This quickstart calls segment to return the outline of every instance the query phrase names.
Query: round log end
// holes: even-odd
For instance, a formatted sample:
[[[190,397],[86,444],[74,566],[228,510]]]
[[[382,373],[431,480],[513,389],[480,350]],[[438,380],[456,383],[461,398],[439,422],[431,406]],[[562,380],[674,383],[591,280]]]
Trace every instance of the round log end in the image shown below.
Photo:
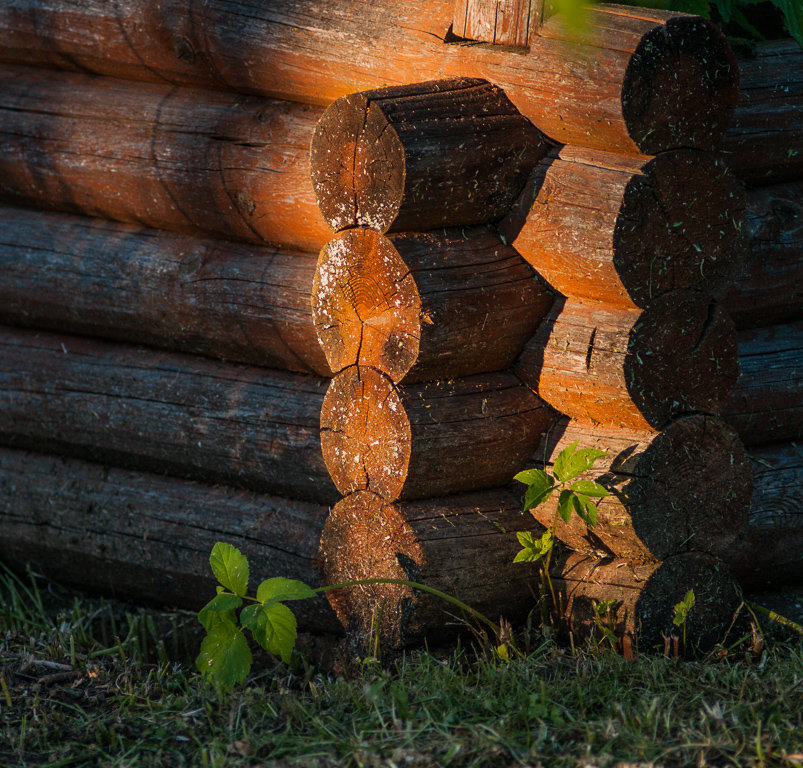
[[[333,378],[323,402],[321,414],[321,447],[327,468],[338,491],[345,495],[361,490],[370,490],[391,501],[398,497],[405,483],[411,455],[411,428],[405,409],[391,381],[381,373],[373,369],[353,366],[342,371]]]
[[[390,240],[373,230],[354,228],[336,235],[321,251],[313,284],[312,311],[317,333],[330,367],[335,373],[353,365],[371,366],[380,370],[394,381],[399,381],[416,362],[419,352],[421,301],[415,281],[409,269]]]
[[[401,204],[405,181],[405,152],[398,135],[380,109],[369,109],[370,100],[365,94],[355,93],[338,99],[326,110],[316,126],[311,144],[311,181],[318,205],[325,219],[335,231],[357,226],[366,226],[384,233],[396,218]]]
[[[652,155],[678,146],[709,150],[714,149],[724,133],[738,98],[738,63],[726,39],[714,25],[699,17],[677,16],[654,28],[643,37],[632,56],[625,75],[622,91],[622,112],[629,135],[642,153]]]
[[[661,430],[674,417],[693,412],[718,413],[735,387],[739,371],[736,333],[732,319],[720,306],[695,291],[673,291],[658,298],[644,311],[630,333],[627,355],[624,362],[624,379],[631,399],[650,427]]]
[[[334,506],[324,524],[319,546],[318,565],[322,583],[328,585],[378,578],[416,580],[423,554],[414,534],[397,508],[372,492],[363,491],[349,495]],[[405,632],[408,617],[414,602],[414,591],[408,586],[381,583],[347,587],[326,592],[329,602],[352,640],[363,646],[373,637],[379,637],[382,648],[398,648],[409,642]]]

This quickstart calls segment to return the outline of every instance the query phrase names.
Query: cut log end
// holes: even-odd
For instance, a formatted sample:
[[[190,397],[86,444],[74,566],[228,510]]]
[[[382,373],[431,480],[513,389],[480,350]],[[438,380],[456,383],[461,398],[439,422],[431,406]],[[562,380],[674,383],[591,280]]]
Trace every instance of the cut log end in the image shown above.
[[[724,133],[738,99],[738,63],[724,36],[710,23],[698,17],[680,16],[670,19],[644,36],[633,54],[625,76],[622,92],[622,111],[629,135],[644,154],[656,154],[668,148],[684,146],[708,150],[714,149]]]
[[[421,301],[413,276],[390,240],[369,229],[351,229],[339,234],[322,249],[313,285],[312,299],[313,317],[320,342],[332,370],[337,372],[351,365],[373,366],[385,372],[395,381],[399,381],[416,362],[419,350]]]

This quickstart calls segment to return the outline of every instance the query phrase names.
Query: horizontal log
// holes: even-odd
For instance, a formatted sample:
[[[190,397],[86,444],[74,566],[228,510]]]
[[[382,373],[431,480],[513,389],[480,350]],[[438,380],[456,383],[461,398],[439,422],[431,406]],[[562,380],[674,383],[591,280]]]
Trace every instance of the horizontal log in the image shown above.
[[[86,217],[0,206],[0,322],[140,343],[263,366],[332,376],[314,330],[309,298],[317,260],[313,254],[178,235]]]
[[[312,312],[318,334],[330,367],[336,372],[355,364],[377,368],[395,382],[405,378],[405,382],[453,378],[509,368],[552,304],[554,296],[517,252],[486,228],[388,236],[357,227],[338,234],[321,251],[312,291]]]
[[[659,296],[645,311],[621,309],[593,302],[574,300],[558,301],[525,349],[514,367],[516,374],[544,400],[557,410],[569,416],[619,427],[639,429],[662,429],[673,417],[690,412],[717,413],[732,393],[738,374],[735,329],[727,313],[704,296],[691,291],[676,291]]]
[[[732,316],[737,328],[747,328],[803,319],[803,181],[747,190],[746,232],[749,243],[748,254],[740,273],[723,299],[723,306]]]
[[[532,42],[529,55],[512,55],[501,46],[445,45],[453,19],[454,0],[423,0],[393,6],[349,0],[329,0],[312,8],[305,1],[211,0],[201,6],[181,0],[94,0],[78,5],[67,0],[8,0],[0,9],[0,59],[69,68],[123,77],[223,87],[323,105],[355,91],[414,82],[428,76],[485,78],[501,87],[516,105],[544,134],[560,142],[651,155],[675,147],[712,148],[719,140],[738,95],[738,65],[723,36],[710,24],[698,18],[661,11],[604,6],[589,10],[590,42],[571,42],[558,17],[550,18]]]
[[[555,535],[568,546],[584,554],[611,555],[633,562],[656,562],[686,551],[699,551],[722,557],[729,551],[747,518],[752,488],[752,469],[742,445],[734,431],[718,418],[697,414],[676,419],[661,433],[635,431],[590,424],[564,418],[547,434],[534,455],[533,466],[551,470],[555,459],[564,448],[577,441],[579,448],[593,448],[607,453],[582,477],[601,483],[612,492],[609,496],[599,501],[597,523],[591,530],[576,515],[558,525]],[[554,521],[558,498],[552,498],[531,512],[537,521],[547,527]]]
[[[62,335],[3,328],[0,334],[0,443],[23,449],[51,452],[142,470],[188,477],[208,482],[221,482],[279,495],[329,503],[338,498],[324,465],[319,442],[319,417],[327,381],[316,377],[216,362],[199,358]]]
[[[803,180],[803,51],[798,43],[790,39],[779,41],[769,41],[756,44],[750,56],[742,56],[739,61],[740,78],[739,97],[731,124],[723,139],[721,150],[726,161],[741,178],[753,185],[771,184],[786,180]]]
[[[746,446],[803,439],[803,321],[741,331],[738,335],[739,377],[735,390],[723,406],[723,417],[735,428]]]
[[[251,590],[263,579],[280,575],[318,586],[315,558],[327,508],[314,504],[156,475],[112,468],[76,460],[0,448],[0,540],[5,564],[23,570],[29,563],[38,573],[88,590],[125,598],[150,601],[197,610],[216,594],[208,559],[216,541],[225,541],[239,548],[251,564]],[[339,624],[324,597],[299,602],[293,607],[302,627],[320,631],[339,631]]]
[[[564,146],[540,162],[514,208],[499,226],[499,231],[552,286],[566,296],[591,299],[625,307],[646,307],[652,300],[672,290],[702,286],[716,296],[731,284],[747,253],[743,227],[745,200],[741,185],[727,167],[711,153],[680,149],[646,160]]]
[[[442,499],[392,504],[369,491],[359,491],[337,502],[326,520],[320,542],[319,559],[322,582],[332,584],[371,578],[389,578],[416,581],[453,595],[496,621],[501,615],[513,621],[523,618],[532,606],[531,582],[536,582],[532,570],[512,562],[519,547],[514,532],[527,529],[528,519],[522,515],[515,495],[503,487],[479,494],[461,494]],[[332,607],[357,646],[378,635],[383,650],[420,643],[424,639],[437,640],[466,628],[460,622],[459,609],[427,593],[398,585],[378,584],[345,588],[327,592]]]
[[[754,489],[747,523],[740,533],[731,550],[724,555],[739,583],[746,588],[761,588],[775,584],[803,584],[803,511],[800,504],[800,490],[803,486],[803,447],[792,442],[766,446],[758,446],[751,449],[754,474]]]
[[[485,224],[501,218],[519,195],[532,169],[550,146],[537,129],[517,111],[501,89],[481,79],[455,78],[361,92],[342,97],[329,106],[318,123],[311,143],[310,164],[312,183],[321,212],[334,231],[361,225],[383,232],[414,231]]]
[[[560,627],[581,637],[590,635],[595,629],[595,607],[604,601],[614,601],[608,622],[617,637],[628,637],[635,641],[641,651],[664,647],[664,637],[681,634],[680,629],[673,624],[674,606],[682,600],[690,589],[694,591],[695,601],[686,621],[685,636],[692,648],[707,649],[722,641],[740,603],[740,597],[726,566],[715,559],[698,553],[681,554],[659,563],[635,565],[619,560],[604,560],[574,553],[559,557],[551,569],[550,576],[560,607],[558,614]]]
[[[338,490],[345,495],[367,488],[388,500],[426,498],[506,484],[519,471],[553,418],[551,410],[510,373],[494,373],[454,380],[411,385],[395,385],[377,370],[353,366],[334,376],[321,409],[321,444],[326,465]]]
[[[13,203],[80,213],[191,234],[198,233],[259,243],[279,243],[316,253],[332,234],[318,211],[309,179],[308,146],[321,111],[313,107],[262,98],[119,81],[85,75],[9,66],[0,68],[0,141],[5,149],[0,157],[0,199]]]

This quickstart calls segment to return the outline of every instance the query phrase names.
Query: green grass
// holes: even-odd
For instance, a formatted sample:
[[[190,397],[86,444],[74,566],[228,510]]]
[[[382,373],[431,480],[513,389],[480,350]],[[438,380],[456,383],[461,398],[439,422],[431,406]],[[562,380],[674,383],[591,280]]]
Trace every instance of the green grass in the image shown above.
[[[720,659],[685,662],[643,653],[630,663],[611,652],[588,646],[572,654],[535,631],[527,659],[504,663],[487,652],[456,648],[436,655],[420,652],[403,657],[392,672],[369,660],[351,667],[345,676],[324,673],[301,660],[292,671],[283,665],[259,664],[245,686],[223,694],[204,686],[190,664],[200,636],[192,613],[159,612],[81,596],[36,578],[18,579],[2,571],[0,575],[0,766],[352,766],[617,766],[790,766],[803,764],[803,644],[798,636],[781,629],[760,648],[763,637],[731,638],[736,645]]]

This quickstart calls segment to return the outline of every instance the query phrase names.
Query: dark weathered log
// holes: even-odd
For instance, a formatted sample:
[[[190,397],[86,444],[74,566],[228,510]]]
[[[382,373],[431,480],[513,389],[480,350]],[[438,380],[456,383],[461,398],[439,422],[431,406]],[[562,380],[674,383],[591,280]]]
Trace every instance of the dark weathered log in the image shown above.
[[[413,385],[395,385],[377,370],[353,366],[334,376],[321,410],[321,441],[324,459],[337,489],[344,495],[367,488],[388,500],[435,497],[450,493],[493,487],[506,483],[519,471],[553,418],[551,410],[510,373],[494,373],[460,379]]]
[[[745,196],[735,176],[713,154],[690,150],[667,151],[649,161],[565,146],[540,162],[513,210],[499,226],[499,231],[554,288],[567,296],[592,299],[628,307],[645,307],[655,298],[671,290],[699,286],[716,295],[730,285],[747,252],[743,232]]]
[[[723,306],[732,316],[738,328],[747,328],[803,319],[803,181],[747,190],[746,231],[749,244],[748,255],[737,278],[723,300]]]
[[[528,47],[532,36],[537,33],[543,4],[543,0],[455,0],[452,28],[452,33],[462,39],[518,47]]]
[[[250,561],[252,590],[263,579],[279,575],[300,580],[314,586],[318,580],[315,559],[327,507],[222,487],[111,468],[86,462],[0,448],[0,543],[4,563],[22,569],[30,562],[35,570],[57,580],[120,597],[151,600],[197,610],[216,594],[208,559],[215,541],[225,541],[239,548]],[[302,627],[335,632],[339,625],[324,598],[301,601],[293,607]]]
[[[740,78],[738,103],[734,112],[732,123],[722,142],[723,157],[736,173],[750,184],[758,185],[803,179],[803,50],[794,40],[762,42],[756,45],[752,56],[739,59]]]
[[[381,231],[422,231],[447,226],[468,226],[489,223],[502,217],[520,194],[528,176],[549,145],[537,129],[517,111],[501,89],[484,80],[459,78],[378,89],[341,97],[328,108],[317,125],[311,144],[310,164],[312,183],[321,212],[334,230],[361,225]]]
[[[574,514],[568,523],[559,522],[555,535],[571,548],[587,554],[609,553],[633,562],[661,560],[684,551],[700,551],[721,557],[729,550],[747,518],[752,486],[751,465],[736,434],[719,418],[700,415],[679,418],[660,433],[648,433],[614,428],[563,419],[545,437],[535,454],[534,466],[550,469],[555,459],[564,448],[576,441],[580,448],[595,448],[608,454],[582,477],[604,484],[613,493],[599,502],[597,525],[590,529]],[[558,497],[552,498],[531,512],[545,526],[552,525]]]
[[[723,417],[735,428],[746,445],[757,445],[803,439],[803,321],[742,331],[738,333],[739,377],[736,388],[723,407]]]
[[[111,464],[217,482],[326,503],[338,498],[324,465],[319,442],[319,418],[326,380],[315,377],[214,362],[205,359],[61,335],[3,328],[0,334],[0,443],[30,450],[48,451],[107,462]]]
[[[84,217],[0,206],[0,322],[105,337],[207,355],[252,364],[328,376],[332,374],[317,340],[309,302],[316,262],[315,255],[223,241],[200,239]]]
[[[419,582],[453,595],[496,621],[501,614],[509,620],[522,619],[533,605],[530,584],[538,579],[533,570],[512,562],[519,548],[514,532],[532,528],[532,521],[522,514],[515,495],[503,487],[479,494],[462,494],[440,499],[391,504],[367,490],[351,494],[334,506],[324,525],[319,552],[321,579],[327,585],[368,578],[394,578]],[[379,584],[345,588],[326,593],[345,629],[358,641],[379,635],[383,648],[394,648],[451,635],[463,628],[459,609],[427,593],[396,585]]]
[[[684,598],[688,590],[694,590],[695,602],[686,620],[685,635],[691,647],[708,648],[723,640],[740,601],[736,586],[725,565],[713,558],[699,553],[680,554],[661,563],[635,565],[619,560],[603,560],[574,553],[559,557],[551,570],[551,580],[560,604],[558,614],[562,628],[581,636],[590,634],[594,629],[595,606],[604,601],[614,601],[610,619],[614,633],[619,637],[629,636],[643,652],[655,647],[663,648],[665,637],[682,634],[673,624],[674,606]]]
[[[803,584],[803,508],[799,502],[803,485],[803,446],[792,443],[751,448],[754,474],[754,489],[747,523],[740,533],[731,550],[723,554],[738,581],[747,588],[761,588],[773,584],[792,583]]]
[[[455,230],[387,237],[368,229],[356,228],[338,234],[321,251],[312,294],[313,319],[329,364],[334,372],[355,364],[377,368],[396,382],[404,377],[407,382],[453,378],[509,368],[552,304],[555,297],[520,256],[487,229]]]
[[[655,299],[645,311],[621,309],[598,303],[575,300],[558,301],[522,354],[514,369],[518,376],[555,409],[569,416],[619,427],[639,429],[662,429],[673,417],[690,412],[717,413],[732,393],[738,374],[735,332],[731,318],[718,305],[709,303],[706,297],[690,291],[674,291]]]
[[[529,55],[512,55],[501,46],[444,45],[453,18],[454,0],[420,0],[391,6],[356,0],[327,0],[312,8],[306,0],[207,0],[204,4],[182,0],[88,0],[79,4],[66,0],[6,0],[0,8],[0,56],[5,60],[71,68],[131,78],[212,85],[324,105],[355,91],[418,81],[425,77],[482,77],[502,88],[521,112],[546,135],[560,142],[649,155],[674,147],[712,148],[718,142],[738,97],[738,65],[723,36],[711,24],[695,17],[655,10],[602,6],[589,10],[590,43],[571,42],[558,17],[550,18],[532,41]]]
[[[316,253],[332,234],[318,211],[309,179],[309,143],[321,110],[312,107],[254,97],[124,82],[78,74],[52,72],[33,68],[1,67],[0,78],[0,199],[27,205],[81,213],[187,233],[202,233],[260,243],[281,243]]]

